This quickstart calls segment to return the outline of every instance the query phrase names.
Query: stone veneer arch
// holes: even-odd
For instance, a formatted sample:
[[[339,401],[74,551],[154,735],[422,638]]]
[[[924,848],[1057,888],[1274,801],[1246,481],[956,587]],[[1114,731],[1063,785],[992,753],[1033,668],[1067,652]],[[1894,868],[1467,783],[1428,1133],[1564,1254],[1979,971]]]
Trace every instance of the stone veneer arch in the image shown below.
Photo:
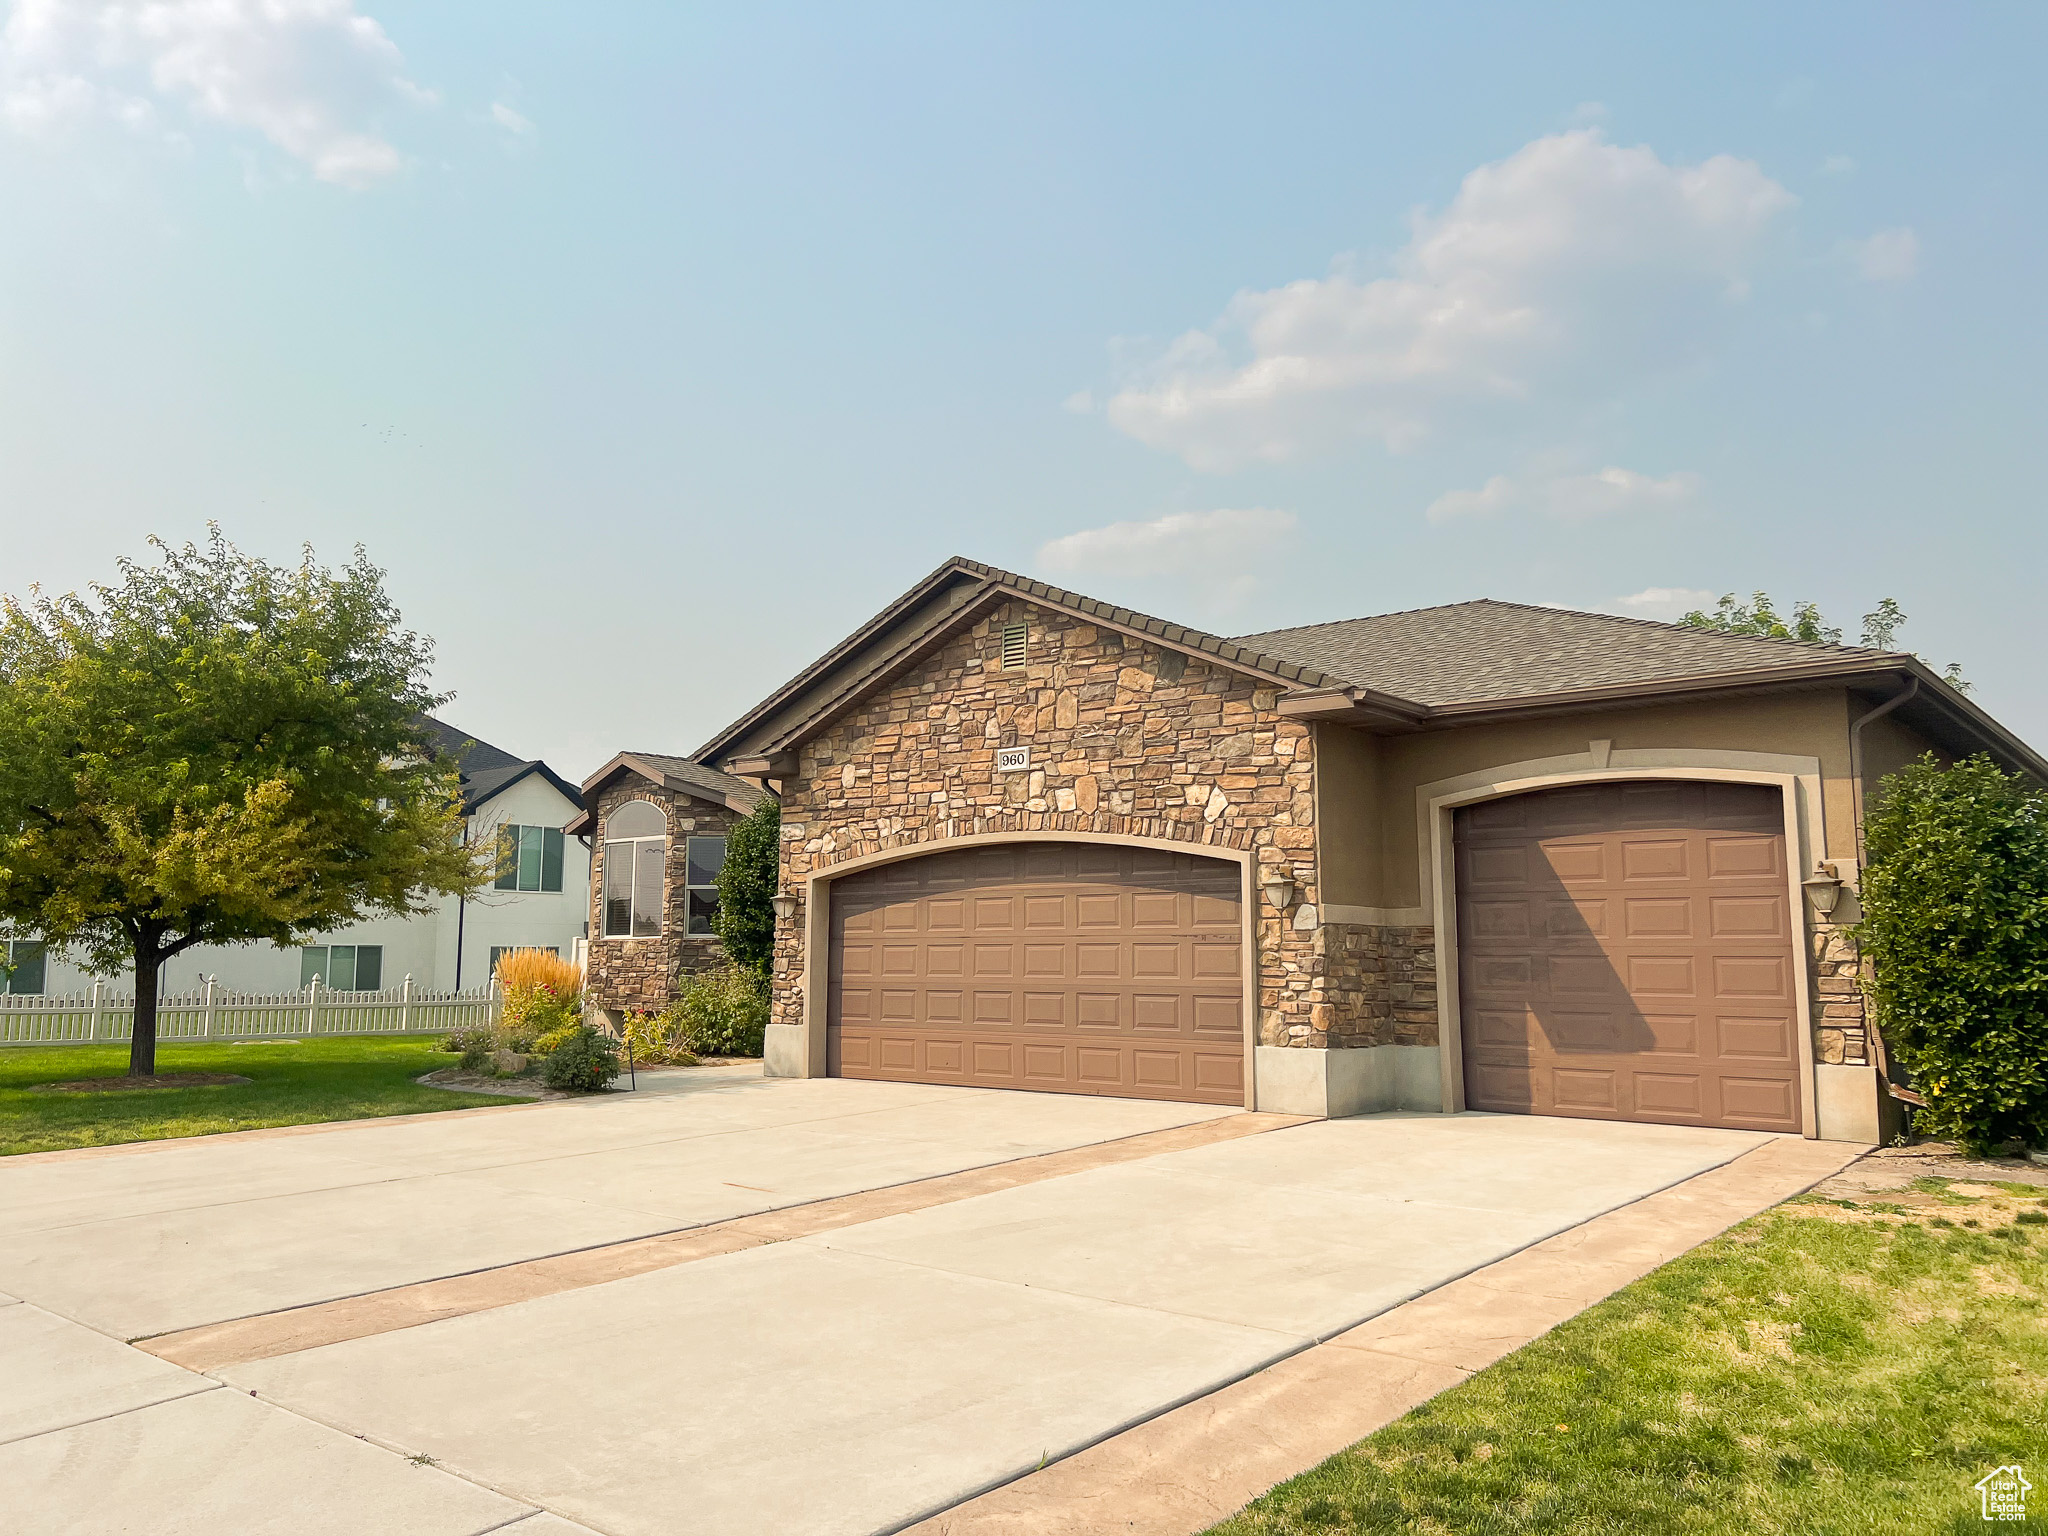
[[[825,1076],[828,1000],[822,988],[808,986],[811,977],[829,975],[830,888],[837,879],[876,867],[974,847],[1035,842],[1065,844],[1078,843],[1169,850],[1236,864],[1239,872],[1244,1003],[1246,1109],[1255,1108],[1254,1050],[1258,1039],[1258,892],[1253,888],[1254,856],[1250,850],[1195,837],[1071,828],[1029,827],[1016,829],[927,838],[856,854],[812,872],[805,880],[795,918],[803,949],[802,979],[791,984],[801,992],[801,1024],[770,1024],[767,1063],[768,1075]]]
[[[1583,783],[1660,779],[1751,784],[1778,789],[1783,797],[1790,910],[1799,915],[1801,930],[1794,945],[1803,1134],[1818,1136],[1810,955],[1813,930],[1801,881],[1825,844],[1820,762],[1812,757],[1707,749],[1610,750],[1606,742],[1593,742],[1587,754],[1512,762],[1416,787],[1420,887],[1424,909],[1434,917],[1438,967],[1439,1049],[1443,1112],[1462,1112],[1464,1101],[1452,815],[1457,808],[1523,793]]]

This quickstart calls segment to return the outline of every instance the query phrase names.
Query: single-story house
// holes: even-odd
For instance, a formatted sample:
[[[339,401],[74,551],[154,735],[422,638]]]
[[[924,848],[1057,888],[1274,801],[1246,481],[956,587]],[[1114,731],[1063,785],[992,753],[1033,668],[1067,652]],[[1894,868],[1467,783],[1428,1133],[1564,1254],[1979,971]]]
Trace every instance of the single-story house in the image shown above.
[[[703,748],[702,764],[771,786],[782,801],[783,894],[768,1071],[1182,1099],[1318,1115],[1471,1108],[1882,1139],[1884,1095],[1851,941],[1863,801],[1883,774],[1925,752],[1975,754],[2048,777],[2042,758],[1910,654],[1714,633],[1620,617],[1485,600],[1223,639],[960,558],[950,560]],[[584,792],[600,810],[680,769],[665,761]]]
[[[264,944],[193,947],[163,968],[164,992],[182,994],[201,990],[210,976],[221,990],[238,993],[279,993],[305,988],[317,976],[324,987],[338,991],[397,990],[409,976],[419,991],[469,990],[486,985],[501,953],[532,946],[570,955],[583,934],[589,899],[590,849],[566,830],[584,809],[579,790],[542,760],[523,759],[430,716],[423,723],[436,752],[458,770],[467,839],[499,849],[502,871],[490,888],[470,898],[436,897],[426,913],[371,918],[287,949]],[[0,976],[0,991],[78,993],[89,991],[94,978],[64,958],[26,940],[15,940],[11,951],[18,961],[11,979]],[[133,977],[114,983],[125,992]]]
[[[676,977],[717,964],[724,952],[711,924],[717,909],[716,879],[724,864],[727,832],[768,798],[760,786],[683,757],[647,752],[621,752],[582,783],[583,811],[565,830],[593,845],[585,966],[585,999],[616,1022],[628,1011],[660,1011],[673,994]]]

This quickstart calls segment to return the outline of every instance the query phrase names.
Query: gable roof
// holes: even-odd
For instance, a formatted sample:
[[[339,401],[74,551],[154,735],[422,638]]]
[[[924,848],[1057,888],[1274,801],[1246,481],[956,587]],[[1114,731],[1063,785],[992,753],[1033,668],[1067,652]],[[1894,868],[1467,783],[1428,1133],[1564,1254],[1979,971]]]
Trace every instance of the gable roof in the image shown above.
[[[779,750],[816,728],[818,723],[1001,599],[1019,596],[1191,655],[1204,656],[1284,688],[1339,686],[1342,682],[1297,659],[1264,654],[1247,645],[1098,600],[962,557],[948,560],[792,680],[705,743],[695,756],[710,763]]]
[[[453,762],[460,777],[464,815],[473,814],[482,805],[529,776],[540,776],[580,810],[584,802],[579,790],[540,760],[523,760],[502,749],[479,740],[437,718],[425,715],[419,718],[435,755]]]
[[[563,830],[583,836],[596,830],[598,798],[605,785],[629,772],[671,791],[723,806],[741,815],[749,814],[770,796],[762,787],[689,758],[666,754],[622,751],[584,781],[579,802],[584,809]]]
[[[1486,718],[1624,705],[1672,695],[1727,694],[1832,684],[1893,692],[1910,680],[1919,688],[1902,714],[1945,745],[1985,751],[2038,777],[2048,778],[2048,762],[1910,653],[1729,634],[1654,621],[1487,599],[1227,638],[1166,621],[957,556],[947,561],[767,699],[705,743],[695,756],[758,777],[780,777],[794,748],[850,705],[1003,600],[1021,598],[1269,682],[1281,691],[1280,713],[1385,732],[1441,728]]]
[[[1762,679],[1777,671],[1810,671],[1816,664],[1890,667],[1910,658],[1899,652],[1723,633],[1628,617],[1485,599],[1242,636],[1238,643],[1296,660],[1357,686],[1370,687],[1435,709],[1614,687],[1649,687],[1740,673]]]

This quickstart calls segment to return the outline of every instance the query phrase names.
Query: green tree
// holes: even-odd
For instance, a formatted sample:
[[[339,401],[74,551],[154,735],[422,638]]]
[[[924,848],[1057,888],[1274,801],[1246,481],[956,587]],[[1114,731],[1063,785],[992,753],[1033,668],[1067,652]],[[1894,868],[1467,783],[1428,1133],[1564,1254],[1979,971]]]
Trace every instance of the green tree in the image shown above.
[[[1981,756],[1944,768],[1931,754],[1884,779],[1866,827],[1869,864],[1862,877],[1858,941],[1875,966],[1871,992],[1884,1040],[1927,1103],[1915,1127],[1982,1149],[2016,1139],[2048,1145],[2048,791]]]
[[[1781,617],[1769,593],[1759,590],[1752,593],[1748,603],[1739,602],[1734,592],[1722,595],[1713,611],[1693,610],[1680,617],[1679,624],[1698,629],[1815,643],[1840,644],[1844,632],[1838,627],[1828,625],[1814,602],[1796,601],[1789,618]],[[1862,617],[1860,644],[1873,649],[1893,650],[1907,616],[1894,598],[1882,597],[1876,609]],[[1943,680],[1960,691],[1970,690],[1958,663],[1949,663],[1942,672]]]
[[[771,900],[779,888],[780,805],[770,797],[729,831],[725,861],[718,879],[718,913],[714,925],[729,957],[752,973],[765,987],[771,975],[776,921]]]
[[[423,912],[429,893],[472,893],[491,871],[463,841],[456,775],[433,755],[418,720],[441,700],[425,685],[432,643],[404,629],[375,569],[359,549],[347,568],[277,567],[241,553],[214,530],[204,548],[155,542],[156,564],[121,561],[121,583],[63,597],[0,598],[0,917],[78,955],[100,975],[134,966],[136,1001],[130,1073],[154,1074],[159,973],[167,959],[195,945],[269,941],[284,947],[371,914]]]

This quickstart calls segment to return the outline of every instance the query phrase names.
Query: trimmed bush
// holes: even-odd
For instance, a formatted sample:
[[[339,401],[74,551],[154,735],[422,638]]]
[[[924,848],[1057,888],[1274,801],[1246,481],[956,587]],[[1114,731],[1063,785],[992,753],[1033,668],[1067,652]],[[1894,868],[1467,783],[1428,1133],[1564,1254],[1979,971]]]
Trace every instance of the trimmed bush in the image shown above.
[[[687,1049],[701,1055],[759,1057],[762,1053],[769,1007],[765,981],[757,971],[735,962],[679,978],[679,995],[661,1017],[674,1016]]]
[[[588,1026],[579,1026],[547,1055],[541,1067],[542,1079],[546,1086],[559,1091],[584,1093],[602,1091],[620,1072],[617,1047],[609,1037]]]
[[[1869,865],[1863,876],[1857,938],[1876,971],[1870,991],[1885,1044],[1928,1105],[1915,1116],[1916,1132],[1955,1140],[1977,1152],[2017,1143],[2048,1145],[2048,792],[1981,756],[1945,768],[1931,755],[1885,778],[1865,831]]]
[[[718,910],[715,929],[730,960],[757,975],[764,990],[772,971],[776,920],[771,901],[779,886],[780,816],[777,801],[765,800],[750,816],[729,829],[725,861],[718,878]]]

